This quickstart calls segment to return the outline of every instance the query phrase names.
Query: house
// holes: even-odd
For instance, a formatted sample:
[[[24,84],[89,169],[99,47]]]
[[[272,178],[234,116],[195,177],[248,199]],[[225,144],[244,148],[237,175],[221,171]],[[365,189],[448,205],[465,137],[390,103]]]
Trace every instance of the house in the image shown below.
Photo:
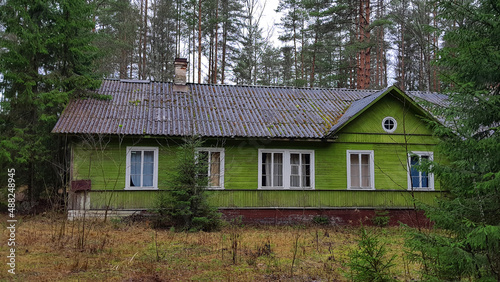
[[[168,173],[175,164],[175,154],[184,137],[193,135],[203,137],[204,145],[198,151],[209,159],[210,199],[228,217],[240,216],[245,220],[257,219],[262,222],[306,220],[318,215],[323,215],[340,224],[373,216],[375,209],[389,209],[393,221],[406,221],[416,202],[431,203],[442,194],[440,185],[433,176],[420,171],[415,166],[423,159],[442,160],[435,147],[438,141],[426,124],[426,119],[436,120],[429,110],[433,105],[446,106],[446,96],[434,93],[404,92],[393,86],[382,90],[316,89],[279,87],[195,84],[186,84],[186,60],[177,60],[176,65],[176,80],[172,83],[131,80],[104,80],[97,93],[111,96],[111,100],[87,99],[75,99],[69,102],[52,132],[65,135],[70,141],[71,154],[70,163],[71,195],[69,218],[81,216],[82,212],[99,214],[106,210],[113,214],[124,215],[150,208],[159,193],[169,193]]]

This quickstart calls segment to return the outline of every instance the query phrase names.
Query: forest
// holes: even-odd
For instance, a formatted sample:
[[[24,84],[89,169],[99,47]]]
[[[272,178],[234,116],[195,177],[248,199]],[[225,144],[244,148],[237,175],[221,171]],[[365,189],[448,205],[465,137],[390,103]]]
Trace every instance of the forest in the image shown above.
[[[108,77],[146,79],[160,81],[172,81],[174,57],[189,58],[189,81],[199,83],[259,85],[279,85],[305,87],[332,87],[366,89],[379,89],[388,86],[388,76],[403,90],[441,91],[436,66],[432,64],[443,41],[443,31],[458,23],[438,17],[437,3],[427,0],[325,0],[280,0],[277,9],[276,27],[263,21],[263,12],[269,13],[265,0],[133,0],[111,0],[100,2],[96,8],[94,17],[96,32],[106,35],[96,45],[107,52],[105,68],[101,69]],[[279,44],[272,44],[270,30],[279,35]]]

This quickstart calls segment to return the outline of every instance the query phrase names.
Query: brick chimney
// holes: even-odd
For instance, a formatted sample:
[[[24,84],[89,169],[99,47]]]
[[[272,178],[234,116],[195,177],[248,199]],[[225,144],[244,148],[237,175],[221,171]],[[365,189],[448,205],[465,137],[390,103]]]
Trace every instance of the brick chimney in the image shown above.
[[[175,71],[174,80],[173,90],[177,92],[188,92],[189,90],[188,86],[186,84],[186,75],[188,62],[186,58],[176,58],[174,62]]]

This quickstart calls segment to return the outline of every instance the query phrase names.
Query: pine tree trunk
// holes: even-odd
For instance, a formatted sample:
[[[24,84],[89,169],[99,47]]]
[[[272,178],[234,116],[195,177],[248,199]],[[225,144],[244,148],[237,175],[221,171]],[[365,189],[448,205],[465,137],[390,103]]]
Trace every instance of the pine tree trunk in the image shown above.
[[[143,37],[144,35],[143,46],[143,54],[142,61],[143,59],[142,68],[142,74],[141,79],[146,79],[146,56],[147,36],[147,32],[148,28],[147,24],[148,12],[148,0],[145,0],[144,17],[144,32]]]
[[[218,19],[219,11],[219,4],[218,0],[216,2],[216,16],[215,21],[216,19],[215,32],[215,40],[214,59],[213,75],[213,79],[212,83],[215,84],[217,83],[217,75],[218,55],[218,25],[219,17]]]
[[[202,15],[201,17],[202,7],[202,0],[199,0],[198,3],[198,83],[201,84],[201,64],[202,54],[201,44],[202,40],[201,25]]]

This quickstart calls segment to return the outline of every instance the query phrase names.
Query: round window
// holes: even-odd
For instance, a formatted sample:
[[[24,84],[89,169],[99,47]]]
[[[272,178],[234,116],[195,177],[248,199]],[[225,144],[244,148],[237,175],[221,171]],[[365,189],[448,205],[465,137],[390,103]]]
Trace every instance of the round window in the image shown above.
[[[382,122],[382,126],[385,131],[389,133],[391,133],[395,131],[397,127],[397,123],[395,119],[392,117],[385,117]]]

